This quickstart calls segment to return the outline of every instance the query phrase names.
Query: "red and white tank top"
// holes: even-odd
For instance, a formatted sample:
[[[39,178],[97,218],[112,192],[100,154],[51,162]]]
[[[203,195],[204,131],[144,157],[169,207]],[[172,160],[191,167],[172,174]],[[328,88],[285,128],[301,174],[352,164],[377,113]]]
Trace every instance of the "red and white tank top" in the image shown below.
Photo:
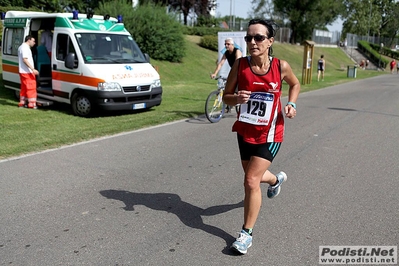
[[[282,87],[280,59],[270,57],[270,66],[267,73],[260,75],[253,72],[250,66],[250,56],[239,59],[238,77],[238,90],[247,90],[252,92],[249,101],[245,104],[241,104],[240,112],[237,116],[237,120],[233,126],[232,131],[241,135],[246,142],[254,144],[262,144],[268,142],[282,142],[284,135],[284,117],[282,111],[281,99]]]

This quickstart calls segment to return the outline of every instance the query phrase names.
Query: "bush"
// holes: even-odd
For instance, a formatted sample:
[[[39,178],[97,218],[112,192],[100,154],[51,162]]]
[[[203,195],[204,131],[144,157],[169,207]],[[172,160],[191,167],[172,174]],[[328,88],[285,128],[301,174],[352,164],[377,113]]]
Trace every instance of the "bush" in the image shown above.
[[[183,32],[188,35],[193,35],[202,36],[201,40],[199,44],[201,47],[215,51],[218,51],[218,32],[222,32],[222,31],[226,32],[231,30],[218,27],[202,27],[198,26],[194,27],[189,27],[185,26],[182,28],[184,28]]]
[[[184,34],[189,35],[205,36],[206,35],[213,35],[217,36],[217,33],[223,31],[231,31],[231,30],[218,27],[200,27],[196,26],[196,27],[183,26],[183,30]]]
[[[150,57],[159,60],[174,62],[181,62],[184,56],[186,51],[183,32],[182,28],[178,21],[172,16],[166,14],[165,7],[154,5],[141,5],[132,9],[131,2],[127,2],[116,0],[116,1],[101,3],[96,13],[103,14],[109,14],[113,16],[117,14],[123,15],[123,21],[126,28],[132,35],[142,51],[149,54]]]
[[[212,35],[207,35],[202,37],[200,42],[199,44],[200,46],[214,51],[218,51],[218,36]]]
[[[385,45],[382,49],[382,54],[383,54],[387,56],[395,59],[399,59],[399,54],[398,52],[393,50],[388,47],[385,47]]]
[[[217,18],[210,16],[199,15],[197,19],[196,26],[213,27],[214,27],[220,24]]]

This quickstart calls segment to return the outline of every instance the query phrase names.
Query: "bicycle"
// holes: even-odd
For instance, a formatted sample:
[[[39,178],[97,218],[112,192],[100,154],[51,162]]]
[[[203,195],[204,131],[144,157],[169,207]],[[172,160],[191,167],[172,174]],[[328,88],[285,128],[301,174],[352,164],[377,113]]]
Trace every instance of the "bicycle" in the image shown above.
[[[206,100],[205,107],[205,114],[207,118],[211,123],[215,123],[220,121],[220,120],[223,116],[225,112],[226,106],[222,99],[223,97],[223,93],[224,91],[227,78],[221,77],[221,76],[215,79],[219,80],[218,81],[217,85],[218,89],[214,91],[211,92],[208,96]]]
[[[227,79],[227,78],[220,76],[218,78],[214,78],[218,80],[217,84],[218,88],[217,90],[211,92],[208,96],[206,100],[205,107],[205,114],[208,120],[212,123],[216,123],[220,121],[220,120],[223,116],[227,108],[228,113],[232,108],[230,107],[232,106],[226,106],[226,105],[223,101],[223,95]],[[237,114],[239,110],[239,105],[236,105],[235,107]]]

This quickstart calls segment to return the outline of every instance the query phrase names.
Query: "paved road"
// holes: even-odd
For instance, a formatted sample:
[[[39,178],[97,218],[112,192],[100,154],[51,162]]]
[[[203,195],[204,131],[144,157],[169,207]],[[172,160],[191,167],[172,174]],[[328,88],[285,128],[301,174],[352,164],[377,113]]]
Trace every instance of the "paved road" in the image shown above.
[[[236,237],[242,223],[243,174],[239,163],[235,135],[230,132],[234,117],[231,113],[219,123],[211,124],[202,118],[188,120],[15,159],[0,162],[0,265],[244,265],[317,265],[319,245],[399,245],[398,193],[399,129],[399,75],[385,75],[376,78],[361,80],[316,91],[301,94],[298,103],[298,116],[287,124],[286,140],[271,168],[274,172],[284,170],[289,177],[277,199],[269,200],[265,195],[260,216],[254,232],[254,244],[245,256],[233,255],[226,247]]]

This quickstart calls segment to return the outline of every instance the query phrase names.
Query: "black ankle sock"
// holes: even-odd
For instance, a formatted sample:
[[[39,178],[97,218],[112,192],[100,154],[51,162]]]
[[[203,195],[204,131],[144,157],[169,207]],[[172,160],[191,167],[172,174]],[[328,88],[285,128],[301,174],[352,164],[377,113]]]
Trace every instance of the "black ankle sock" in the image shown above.
[[[242,227],[242,231],[243,230],[251,236],[252,236],[252,228],[246,228]]]
[[[275,184],[271,185],[273,186],[276,186],[279,182],[278,178],[276,176],[276,180]]]

